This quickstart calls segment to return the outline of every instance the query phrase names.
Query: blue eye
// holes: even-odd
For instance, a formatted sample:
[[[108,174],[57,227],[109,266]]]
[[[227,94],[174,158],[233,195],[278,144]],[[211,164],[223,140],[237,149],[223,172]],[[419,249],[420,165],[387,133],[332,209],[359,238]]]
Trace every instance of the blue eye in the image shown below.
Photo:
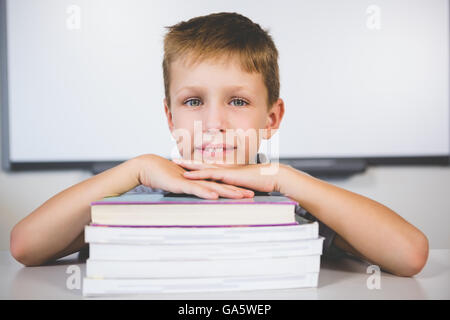
[[[189,99],[184,102],[184,104],[187,104],[188,106],[195,107],[199,106],[201,102],[200,103],[200,99],[194,98],[193,99]],[[192,102],[194,103],[191,103]]]
[[[235,106],[241,107],[244,106],[248,105],[248,104],[245,100],[238,98],[236,98],[232,100],[232,102],[236,102]]]
[[[201,100],[197,98],[192,98],[187,100],[182,104],[184,104],[191,107],[197,107],[201,105]],[[234,98],[231,102],[232,105],[238,107],[242,107],[248,105],[248,102],[240,98]]]

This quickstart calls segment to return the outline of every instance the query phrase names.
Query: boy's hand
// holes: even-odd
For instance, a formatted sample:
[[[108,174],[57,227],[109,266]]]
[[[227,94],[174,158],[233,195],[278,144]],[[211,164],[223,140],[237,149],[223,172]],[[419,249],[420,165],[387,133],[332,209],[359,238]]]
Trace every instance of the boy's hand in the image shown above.
[[[138,165],[139,174],[139,183],[155,189],[160,189],[175,193],[181,193],[192,194],[202,198],[211,199],[216,199],[220,196],[230,198],[235,198],[254,197],[253,191],[226,184],[210,181],[206,181],[202,179],[196,180],[190,180],[182,175],[187,171],[173,162],[157,155],[149,154],[138,156],[139,166]]]
[[[213,180],[220,181],[229,185],[239,186],[252,189],[252,190],[266,192],[279,191],[279,171],[282,170],[282,164],[276,171],[271,174],[263,174],[265,169],[269,169],[270,164],[261,164],[239,165],[232,166],[217,164],[209,164],[180,159],[174,159],[173,162],[191,171],[184,172],[184,177],[195,181],[208,179]]]

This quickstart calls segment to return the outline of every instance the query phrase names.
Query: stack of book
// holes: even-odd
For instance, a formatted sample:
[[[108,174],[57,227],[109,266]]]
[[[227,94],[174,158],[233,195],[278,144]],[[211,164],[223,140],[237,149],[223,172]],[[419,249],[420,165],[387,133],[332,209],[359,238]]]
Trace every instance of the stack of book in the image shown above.
[[[225,291],[317,287],[323,241],[318,232],[318,223],[296,219],[295,212],[296,203],[284,196],[267,196],[257,195],[253,198],[206,200],[195,197],[144,193],[135,193],[106,198],[91,204],[91,224],[85,227],[85,241],[89,244],[90,254],[86,264],[86,276],[83,280],[83,296],[126,294],[141,294],[179,292]]]

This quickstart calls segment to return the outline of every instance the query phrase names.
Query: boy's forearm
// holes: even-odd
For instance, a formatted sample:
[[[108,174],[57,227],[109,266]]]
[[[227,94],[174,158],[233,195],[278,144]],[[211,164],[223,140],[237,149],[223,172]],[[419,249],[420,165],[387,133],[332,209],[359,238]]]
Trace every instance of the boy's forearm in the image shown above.
[[[90,223],[90,202],[109,196],[119,195],[139,185],[139,158],[134,158],[79,183],[57,194],[48,200],[17,224],[11,232],[11,252],[16,259],[27,265],[37,265],[66,254],[68,249],[75,252],[78,246],[82,247],[83,241],[76,241],[84,230],[84,226]]]
[[[386,270],[396,274],[409,275],[417,273],[424,266],[428,253],[428,241],[423,233],[387,207],[375,201],[358,194],[343,189],[289,167],[284,166],[280,168],[279,181],[279,190],[299,203],[302,207],[331,228],[362,256]]]

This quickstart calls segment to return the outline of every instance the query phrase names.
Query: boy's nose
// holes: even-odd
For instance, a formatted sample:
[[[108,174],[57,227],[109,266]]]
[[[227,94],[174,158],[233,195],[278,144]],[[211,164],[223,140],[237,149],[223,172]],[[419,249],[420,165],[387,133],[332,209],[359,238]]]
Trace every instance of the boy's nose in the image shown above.
[[[226,115],[225,108],[222,107],[216,104],[215,105],[209,106],[205,108],[204,121],[204,128],[209,131],[221,131],[221,132],[225,131],[226,127],[226,122],[227,120]]]

